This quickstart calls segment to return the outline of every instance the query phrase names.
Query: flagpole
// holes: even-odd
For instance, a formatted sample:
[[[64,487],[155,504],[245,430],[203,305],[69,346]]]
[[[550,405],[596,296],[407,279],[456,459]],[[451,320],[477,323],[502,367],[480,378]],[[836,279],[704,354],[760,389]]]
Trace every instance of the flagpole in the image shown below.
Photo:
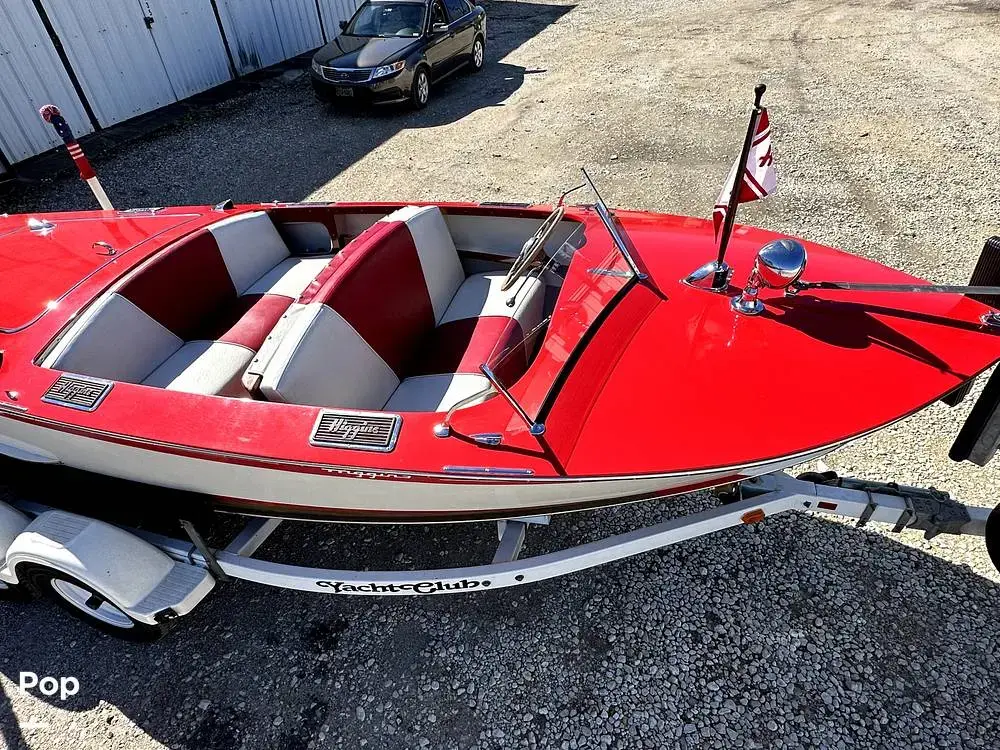
[[[67,150],[78,170],[80,177],[89,187],[103,210],[115,210],[84,152],[76,140],[70,127],[56,105],[48,104],[39,109],[39,114],[43,120],[53,126],[56,132],[63,141]]]
[[[745,139],[740,156],[736,173],[730,193],[729,201],[720,237],[715,276],[711,288],[718,290],[724,289],[727,285],[728,281],[724,260],[728,244],[735,222],[735,217],[737,209],[748,157],[756,130],[757,123],[761,113],[761,99],[766,90],[766,84],[760,83],[754,87],[755,100]]]

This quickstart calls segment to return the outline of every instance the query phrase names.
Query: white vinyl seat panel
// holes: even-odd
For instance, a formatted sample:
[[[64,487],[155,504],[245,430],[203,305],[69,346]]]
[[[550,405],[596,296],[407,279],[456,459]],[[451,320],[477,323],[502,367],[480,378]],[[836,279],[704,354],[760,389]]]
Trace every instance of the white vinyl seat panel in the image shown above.
[[[459,402],[482,391],[491,384],[484,376],[475,374],[437,374],[411,377],[403,380],[384,406],[384,410],[391,412],[445,412]],[[474,403],[479,403],[490,395],[488,393]]]
[[[254,211],[226,218],[207,227],[208,231],[213,235],[238,295],[244,295],[253,284],[291,255],[270,218],[264,211]]]
[[[242,387],[241,376],[254,355],[252,350],[237,344],[205,340],[186,342],[141,382],[146,385],[184,392],[211,395],[247,397],[249,393]]]
[[[248,392],[255,393],[259,391],[264,372],[284,341],[287,334],[295,328],[295,322],[298,317],[308,306],[298,303],[292,303],[272,329],[246,369],[242,377],[242,383]]]
[[[323,256],[311,257],[291,257],[284,259],[255,281],[243,294],[249,295],[262,295],[267,294],[278,295],[297,299],[329,262],[332,256],[328,254]]]
[[[450,301],[465,279],[465,275],[454,243],[442,213],[437,206],[407,206],[383,218],[383,222],[404,222],[415,244],[424,279],[431,302],[435,321],[440,322]]]
[[[396,374],[349,323],[332,309],[320,303],[312,303],[297,311],[293,322],[264,370],[259,390],[270,401],[310,405],[366,409],[380,409],[399,384]]]
[[[183,345],[182,340],[128,300],[116,293],[112,293],[99,300],[84,312],[46,357],[42,366],[91,376],[132,383],[139,383]]]
[[[540,323],[543,317],[545,289],[543,281],[530,276],[518,280],[512,288],[506,292],[500,291],[506,275],[497,273],[483,273],[468,277],[455,294],[438,325],[467,318],[497,316],[515,318],[526,333]],[[507,303],[512,297],[515,301],[511,307]]]

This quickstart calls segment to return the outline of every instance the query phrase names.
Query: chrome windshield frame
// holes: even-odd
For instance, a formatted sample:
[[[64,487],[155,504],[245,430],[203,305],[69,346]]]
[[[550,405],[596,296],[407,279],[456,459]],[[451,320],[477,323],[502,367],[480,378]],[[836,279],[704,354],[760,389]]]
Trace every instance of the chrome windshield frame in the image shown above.
[[[607,206],[585,168],[581,167],[581,171],[587,184],[597,199],[594,205],[595,210],[605,227],[611,236],[613,241],[625,260],[633,274],[640,281],[646,280],[649,276],[640,270],[632,255],[611,211]]]
[[[533,419],[497,375],[490,362],[484,362],[478,368],[489,384],[485,388],[461,400],[450,408],[442,420],[432,428],[436,437],[445,438],[451,435],[451,419],[455,412],[488,396],[491,392],[501,396],[524,423],[532,436],[539,437],[545,434],[544,416],[548,413],[559,382],[564,376],[566,367],[570,365],[571,356],[562,366],[539,406],[537,416]],[[614,296],[614,302],[621,298],[621,293],[635,282],[647,280],[648,275],[639,268],[630,250],[631,242],[620,228],[612,211],[608,208],[585,168],[581,168],[585,183],[568,191],[561,196],[557,205],[561,207],[567,194],[589,185],[596,199],[593,208],[612,239],[613,243],[629,268],[629,272],[613,268],[588,268],[589,273],[613,276],[620,276],[626,279],[625,284]],[[551,315],[525,336],[526,340],[545,327],[551,319]],[[595,322],[586,329],[582,341],[590,337]],[[548,262],[552,262],[555,256],[551,256]]]
[[[534,436],[539,436],[545,433],[545,427],[543,423],[534,421],[503,384],[499,380],[493,371],[486,363],[480,364],[480,370],[491,384],[494,390],[502,396],[525,423],[529,430],[529,433]]]

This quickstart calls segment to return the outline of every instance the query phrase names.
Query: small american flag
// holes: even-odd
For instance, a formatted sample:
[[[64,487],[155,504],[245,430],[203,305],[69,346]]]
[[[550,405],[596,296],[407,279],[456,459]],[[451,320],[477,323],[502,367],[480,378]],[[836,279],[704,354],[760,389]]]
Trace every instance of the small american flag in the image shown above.
[[[768,112],[766,108],[762,108],[758,119],[748,155],[738,198],[739,203],[749,202],[765,198],[776,191],[776,173],[774,167]],[[718,240],[727,212],[739,165],[738,161],[733,165],[713,211],[713,219],[716,240]]]
[[[52,125],[65,144],[69,153],[78,169],[80,176],[83,180],[88,180],[96,176],[94,171],[82,149],[75,139],[71,129],[56,105],[48,104],[39,109],[39,113],[44,120]]]

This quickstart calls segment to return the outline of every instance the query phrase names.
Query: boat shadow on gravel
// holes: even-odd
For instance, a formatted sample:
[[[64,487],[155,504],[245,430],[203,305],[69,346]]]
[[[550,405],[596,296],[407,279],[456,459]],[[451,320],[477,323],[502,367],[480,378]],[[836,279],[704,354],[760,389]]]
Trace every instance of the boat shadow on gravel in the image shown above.
[[[417,112],[405,104],[340,109],[316,100],[306,70],[296,76],[294,71],[261,81],[260,88],[207,106],[199,106],[145,136],[118,144],[112,127],[87,147],[109,195],[121,207],[160,205],[211,205],[229,197],[238,202],[302,200],[402,131],[449,125],[480,109],[501,106],[522,86],[527,75],[545,76],[546,71],[503,62],[503,58],[573,10],[575,6],[496,0],[486,3],[489,17],[485,64],[475,76],[463,70],[434,85],[430,104]],[[90,209],[93,201],[85,185],[76,178],[69,160],[62,153],[25,172],[46,178],[50,169],[59,170],[55,181],[16,180],[0,187],[0,213]],[[388,157],[384,170],[404,174],[414,166],[408,158]],[[492,132],[478,133],[478,142],[487,150]],[[448,156],[448,139],[441,139],[441,155]],[[358,196],[350,193],[336,197],[347,201]],[[412,172],[415,183],[420,180],[420,172]],[[127,123],[121,127],[128,132],[135,129]]]
[[[837,728],[851,733],[864,723],[868,746],[891,746],[909,731],[916,712],[932,714],[943,733],[976,737],[994,731],[1000,587],[968,569],[867,530],[805,516],[782,516],[555,580],[504,590],[453,596],[387,599],[323,596],[239,582],[224,583],[162,640],[148,645],[119,642],[77,622],[46,602],[0,603],[0,672],[12,697],[22,670],[79,679],[80,693],[66,701],[38,696],[18,700],[18,715],[0,695],[0,735],[9,747],[48,747],[20,726],[38,722],[67,727],[66,712],[90,712],[72,725],[84,748],[126,741],[129,729],[110,705],[151,738],[171,748],[238,750],[358,745],[361,739],[386,750],[416,747],[424,737],[431,747],[522,747],[525,730],[534,733],[539,747],[558,746],[568,737],[560,716],[618,711],[624,716],[654,712],[663,747],[687,725],[708,722],[768,748]],[[264,559],[358,569],[455,566],[490,560],[496,525],[373,527],[301,523],[284,526],[260,551]],[[567,516],[529,535],[525,555],[539,554],[706,507],[707,496],[698,495]],[[13,490],[42,502],[95,493],[124,509],[170,503],[172,493],[69,471],[0,463]],[[642,746],[641,722],[624,721],[606,731],[621,748]],[[740,700],[761,694],[772,697],[797,716],[796,723],[768,724],[773,709]]]

